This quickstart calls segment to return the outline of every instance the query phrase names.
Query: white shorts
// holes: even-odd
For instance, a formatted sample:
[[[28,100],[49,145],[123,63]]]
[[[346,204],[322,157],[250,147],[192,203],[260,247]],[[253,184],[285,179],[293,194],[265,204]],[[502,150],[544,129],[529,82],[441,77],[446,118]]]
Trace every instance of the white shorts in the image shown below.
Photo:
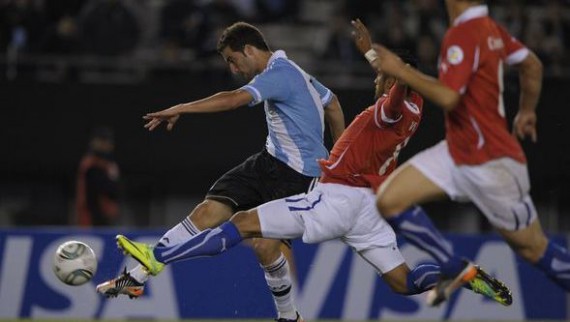
[[[530,183],[526,164],[520,163],[510,158],[502,158],[490,161],[483,164],[474,166],[464,165],[457,166],[452,159],[448,149],[447,142],[444,140],[436,145],[419,153],[407,162],[416,168],[447,193],[452,200],[461,202],[472,201],[495,227],[514,231],[522,229],[530,225],[537,217],[536,209],[529,194],[530,188]]]
[[[309,194],[301,194],[272,201],[262,205],[257,208],[263,238],[292,239],[301,237],[305,243],[317,243],[333,239],[339,239],[351,247],[362,256],[381,273],[387,272],[402,264],[404,260],[397,246],[395,234],[391,227],[380,215],[375,205],[375,196],[372,190],[368,188],[361,188],[329,183],[319,183]]]

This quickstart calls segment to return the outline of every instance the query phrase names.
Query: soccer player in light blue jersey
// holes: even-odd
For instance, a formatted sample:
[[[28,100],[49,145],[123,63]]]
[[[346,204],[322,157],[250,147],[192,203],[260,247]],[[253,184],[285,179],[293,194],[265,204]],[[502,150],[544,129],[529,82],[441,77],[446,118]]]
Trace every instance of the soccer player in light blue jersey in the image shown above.
[[[262,34],[255,26],[239,21],[227,28],[219,39],[218,50],[234,74],[238,74],[250,82],[246,85],[233,91],[221,92],[200,100],[176,105],[167,109],[145,115],[147,129],[151,131],[164,122],[168,130],[172,129],[182,114],[193,113],[207,113],[231,110],[243,106],[253,106],[263,102],[268,130],[265,148],[219,178],[208,192],[204,200],[182,221],[164,234],[157,244],[166,247],[184,242],[206,229],[218,226],[238,211],[247,210],[272,200],[308,191],[320,175],[320,168],[315,160],[328,158],[327,148],[323,144],[325,120],[329,123],[333,142],[339,137],[345,126],[343,112],[335,95],[327,88],[289,59],[283,50],[272,52],[266,43]],[[257,239],[253,243],[256,255],[264,271],[268,285],[272,292],[278,314],[277,322],[301,321],[292,297],[292,280],[288,262],[282,251],[281,242],[277,240]],[[143,292],[144,284],[150,275],[157,275],[163,269],[163,265],[148,265],[143,258],[135,258],[142,264],[123,274],[98,286],[97,291],[108,296],[122,294],[138,298]]]

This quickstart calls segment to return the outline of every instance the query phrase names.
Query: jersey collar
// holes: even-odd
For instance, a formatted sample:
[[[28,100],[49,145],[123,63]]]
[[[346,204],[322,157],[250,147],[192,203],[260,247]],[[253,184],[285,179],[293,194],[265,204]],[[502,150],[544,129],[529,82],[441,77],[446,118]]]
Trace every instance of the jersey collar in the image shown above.
[[[489,12],[488,7],[487,5],[479,5],[468,8],[467,10],[466,10],[454,20],[453,25],[454,26],[456,26],[469,20],[482,17],[488,16]]]
[[[278,50],[274,52],[269,59],[267,65],[268,68],[276,59],[281,58],[287,59],[287,55],[286,55],[285,51],[281,50]]]

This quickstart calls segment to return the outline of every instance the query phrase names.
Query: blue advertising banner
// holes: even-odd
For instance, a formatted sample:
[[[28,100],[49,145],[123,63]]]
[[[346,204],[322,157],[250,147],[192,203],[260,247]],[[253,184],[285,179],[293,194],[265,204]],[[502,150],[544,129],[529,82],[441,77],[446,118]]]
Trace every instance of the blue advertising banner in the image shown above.
[[[136,263],[117,250],[114,239],[117,230],[96,230],[46,229],[29,230],[0,230],[0,318],[97,318],[116,319],[139,318],[151,319],[208,318],[270,318],[274,316],[272,300],[261,270],[248,246],[239,246],[217,257],[196,259],[170,265],[160,275],[148,281],[144,296],[134,301],[124,297],[106,299],[95,292],[95,285],[117,275],[125,266],[132,267]],[[425,295],[406,297],[392,293],[371,267],[340,242],[333,241],[317,245],[307,245],[300,242],[294,242],[298,280],[296,296],[300,310],[306,319],[331,319],[364,320],[389,319],[395,320],[482,319],[507,320],[540,319],[566,320],[569,316],[567,294],[530,265],[518,259],[501,239],[493,235],[480,236],[449,236],[457,253],[472,259],[505,282],[513,292],[514,304],[507,308],[464,289],[459,292],[447,303],[435,309],[425,305]],[[97,255],[99,264],[92,282],[76,287],[65,285],[57,279],[52,271],[52,261],[57,245],[69,240],[80,240],[90,245]],[[403,242],[400,247],[410,266],[432,261],[426,254]],[[131,231],[126,234],[135,240],[154,243],[163,231]],[[567,238],[560,236],[554,239],[560,244],[567,245]]]

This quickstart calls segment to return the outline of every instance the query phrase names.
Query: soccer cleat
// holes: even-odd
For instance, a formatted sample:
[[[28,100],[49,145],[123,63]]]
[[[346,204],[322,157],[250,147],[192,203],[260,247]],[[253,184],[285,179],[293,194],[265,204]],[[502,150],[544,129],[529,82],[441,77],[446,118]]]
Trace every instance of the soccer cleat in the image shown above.
[[[469,286],[473,292],[481,294],[486,297],[490,298],[504,306],[510,306],[513,300],[511,291],[504,283],[486,273],[480,266],[476,266],[477,271],[477,275],[473,280],[469,282]]]
[[[125,266],[123,273],[118,277],[97,285],[96,291],[108,297],[116,297],[120,294],[128,295],[132,299],[137,298],[144,293],[144,283],[140,283],[135,280],[127,271]]]
[[[160,262],[155,259],[152,246],[143,243],[131,241],[126,237],[122,235],[117,235],[116,238],[117,246],[123,250],[124,254],[129,255],[139,262],[142,266],[143,265],[149,274],[155,276],[159,274],[164,268],[164,264]]]
[[[427,293],[427,304],[431,306],[437,306],[449,298],[454,291],[469,283],[475,279],[478,273],[478,269],[472,262],[464,260],[465,265],[463,269],[460,273],[455,276],[441,276],[436,286]]]
[[[301,315],[300,316],[299,312],[296,312],[297,317],[295,318],[297,319],[290,319],[280,318],[274,320],[277,322],[305,322]]]

